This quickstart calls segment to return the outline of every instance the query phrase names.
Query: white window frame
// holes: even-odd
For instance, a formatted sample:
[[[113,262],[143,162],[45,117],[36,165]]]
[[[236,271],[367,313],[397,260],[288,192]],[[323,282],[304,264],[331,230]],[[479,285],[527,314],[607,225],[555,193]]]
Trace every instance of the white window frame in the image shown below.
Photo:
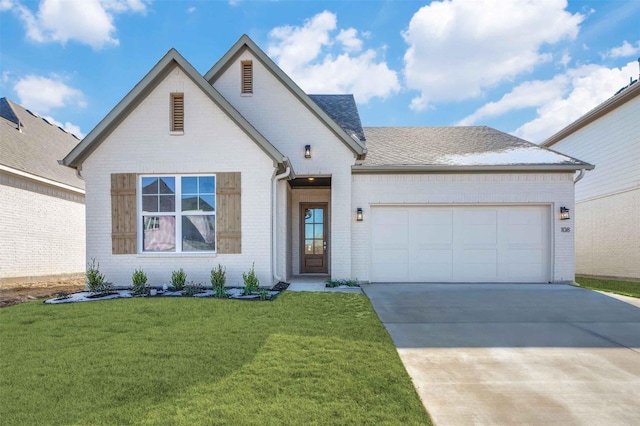
[[[179,254],[187,255],[212,254],[217,254],[217,235],[218,231],[217,216],[217,175],[213,173],[183,174],[167,174],[157,173],[139,175],[136,183],[137,229],[137,238],[138,254],[147,255],[156,255],[169,256]],[[208,250],[182,251],[182,217],[185,216],[214,216],[214,221],[216,242],[214,251]],[[175,180],[175,210],[172,212],[143,212],[143,203],[142,182],[143,178],[161,178],[163,177],[173,177]],[[182,177],[214,177],[214,210],[210,212],[198,211],[182,211]],[[150,216],[171,216],[175,217],[175,250],[166,252],[162,251],[144,251],[144,217]]]

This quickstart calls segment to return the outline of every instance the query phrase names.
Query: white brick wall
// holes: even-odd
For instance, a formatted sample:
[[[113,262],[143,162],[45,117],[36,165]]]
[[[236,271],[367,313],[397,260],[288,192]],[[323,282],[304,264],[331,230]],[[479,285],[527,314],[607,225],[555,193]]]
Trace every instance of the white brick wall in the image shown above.
[[[85,269],[85,216],[84,196],[79,194],[0,171],[0,204],[2,208],[2,214],[0,218],[0,278],[24,277],[82,273]]]
[[[640,100],[638,96],[551,146],[555,150],[575,157],[595,165],[595,169],[586,173],[583,179],[576,184],[576,274],[599,275],[624,278],[640,278],[640,213],[638,199],[640,190]]]
[[[378,204],[439,204],[443,205],[463,203],[472,205],[485,204],[522,204],[526,203],[541,204],[549,204],[552,208],[552,282],[572,282],[574,277],[574,233],[560,233],[560,227],[571,227],[573,232],[573,220],[559,221],[559,207],[564,206],[574,211],[574,186],[571,174],[563,173],[502,173],[498,174],[373,174],[369,175],[359,174],[353,175],[352,204],[351,209],[354,213],[357,207],[363,208],[364,222],[355,222],[355,214],[351,216],[352,226],[352,266],[351,277],[368,282],[370,274],[370,228],[367,224],[371,206]]]
[[[273,161],[241,130],[182,72],[177,68],[162,81],[93,153],[84,163],[82,172],[86,182],[87,224],[87,259],[96,258],[108,279],[117,285],[130,285],[134,268],[142,267],[147,274],[151,285],[168,284],[172,270],[183,268],[188,275],[187,280],[210,285],[209,277],[210,269],[219,263],[227,268],[227,285],[242,285],[242,272],[247,272],[253,261],[261,285],[271,285],[271,180],[274,170]],[[242,177],[242,254],[212,255],[161,253],[157,254],[111,255],[111,222],[110,173],[209,173],[239,171]],[[184,93],[185,111],[185,130],[182,136],[169,135],[170,93],[174,91]]]
[[[351,197],[351,178],[350,167],[355,163],[355,154],[340,140],[305,106],[249,52],[245,50],[214,83],[214,87],[220,91],[230,103],[248,119],[280,152],[289,157],[297,176],[331,176],[332,180],[330,208],[332,212],[331,231],[330,272],[333,277],[343,278],[350,276],[351,216],[349,201]],[[251,96],[240,96],[240,62],[244,60],[253,60],[254,92]],[[294,275],[299,269],[298,258],[294,255],[289,266],[280,268],[281,273],[292,268]],[[290,207],[292,215],[291,229],[295,231],[298,224],[295,211],[296,205],[295,200]],[[307,144],[311,145],[312,159],[304,159],[304,148]],[[287,231],[280,222],[278,230],[279,235],[286,237]],[[279,199],[285,196],[284,192],[279,192]]]

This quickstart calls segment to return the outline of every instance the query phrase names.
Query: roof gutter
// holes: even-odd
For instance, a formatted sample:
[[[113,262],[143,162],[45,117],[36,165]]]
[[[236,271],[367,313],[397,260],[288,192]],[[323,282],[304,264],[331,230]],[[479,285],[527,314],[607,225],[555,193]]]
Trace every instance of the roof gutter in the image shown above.
[[[585,172],[585,169],[580,169],[578,172],[578,177],[577,175],[574,179],[574,184],[581,180],[584,176]]]
[[[84,195],[86,190],[79,188],[43,177],[9,167],[0,164],[0,171],[2,171],[16,175],[25,178],[29,179],[52,186],[56,187],[79,194]]]
[[[282,281],[282,279],[277,272],[277,217],[278,219],[277,210],[277,182],[290,176],[291,169],[288,158],[286,156],[283,162],[286,164],[286,168],[283,173],[275,175],[272,186],[272,257],[272,274],[277,283]]]
[[[590,164],[584,163],[579,165],[535,165],[475,166],[434,165],[393,165],[371,166],[356,165],[352,166],[352,174],[398,173],[446,173],[469,172],[567,172],[579,170],[590,170],[596,167]]]

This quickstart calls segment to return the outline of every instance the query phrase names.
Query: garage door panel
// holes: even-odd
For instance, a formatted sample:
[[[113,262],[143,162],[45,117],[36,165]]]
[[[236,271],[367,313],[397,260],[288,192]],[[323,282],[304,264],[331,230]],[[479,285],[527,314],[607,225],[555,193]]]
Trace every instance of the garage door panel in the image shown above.
[[[425,276],[433,277],[435,280],[448,281],[451,279],[453,271],[453,266],[451,261],[447,262],[419,263],[409,264],[409,277],[408,281],[419,281],[423,280]]]
[[[489,263],[493,265],[497,264],[497,249],[470,249],[462,250],[462,264],[482,264]]]
[[[453,281],[466,282],[494,282],[497,278],[497,264],[473,263],[467,263],[458,272]]]
[[[401,207],[372,207],[372,257],[371,278],[373,282],[387,281],[458,282],[545,282],[549,280],[550,251],[549,208],[544,206],[423,206]]]
[[[517,282],[539,282],[540,277],[541,273],[539,265],[529,264],[522,264],[518,265],[509,265],[508,268],[509,280]]]
[[[377,227],[374,232],[375,236],[373,240],[374,245],[395,246],[406,247],[408,243],[408,229],[406,224],[389,224],[387,225]]]
[[[510,250],[508,253],[508,263],[511,264],[538,264],[538,265],[542,263],[543,251],[540,249],[537,250],[533,249],[520,249],[516,250]]]
[[[427,245],[436,244],[451,244],[453,240],[453,236],[451,230],[451,225],[417,225],[411,232],[418,236],[419,241],[418,244],[429,244]]]
[[[372,267],[372,275],[376,277],[376,281],[381,282],[404,282],[409,281],[408,276],[408,264],[405,257],[404,261],[396,262],[376,262]]]

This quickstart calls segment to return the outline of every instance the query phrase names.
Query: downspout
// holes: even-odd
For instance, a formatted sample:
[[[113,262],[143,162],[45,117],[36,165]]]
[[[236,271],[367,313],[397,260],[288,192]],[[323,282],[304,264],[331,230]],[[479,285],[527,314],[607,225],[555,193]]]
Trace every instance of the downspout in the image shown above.
[[[585,172],[585,169],[580,169],[579,172],[578,177],[577,175],[574,179],[574,184],[581,180],[584,176]]]
[[[272,242],[272,273],[273,277],[277,282],[281,282],[282,278],[277,274],[277,263],[276,259],[277,245],[277,185],[278,181],[283,179],[289,177],[291,169],[290,166],[286,166],[286,168],[284,172],[275,176],[273,180],[272,195]],[[288,164],[288,160],[286,157],[283,162]]]

